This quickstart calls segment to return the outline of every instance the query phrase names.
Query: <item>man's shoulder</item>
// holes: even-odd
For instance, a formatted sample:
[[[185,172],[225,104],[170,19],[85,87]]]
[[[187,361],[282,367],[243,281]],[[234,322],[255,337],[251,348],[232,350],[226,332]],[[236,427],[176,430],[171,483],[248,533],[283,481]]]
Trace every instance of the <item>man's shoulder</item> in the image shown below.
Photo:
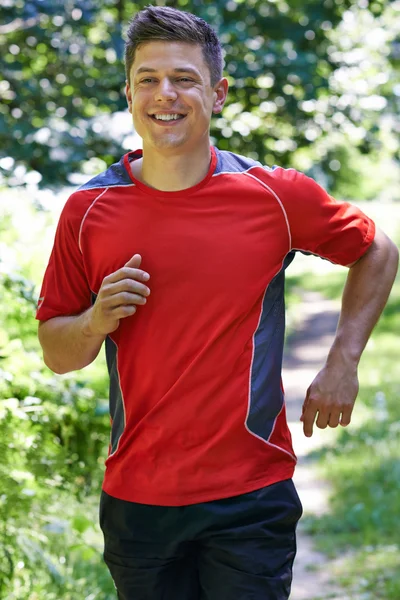
[[[215,173],[217,175],[221,175],[227,173],[242,173],[256,167],[262,167],[261,163],[251,158],[228,151],[216,148],[217,162]]]
[[[307,201],[312,195],[327,201],[328,195],[312,178],[304,174],[303,172],[291,167],[285,168],[278,165],[268,166],[255,159],[227,151],[216,148],[217,159],[217,163],[214,176],[225,176],[234,175],[239,177],[244,176],[247,180],[248,185],[257,184],[268,190],[281,200],[286,200],[298,202],[303,201]]]
[[[98,199],[110,190],[132,186],[136,186],[130,178],[124,164],[124,156],[120,161],[111,165],[109,168],[93,177],[72,192],[65,204],[62,213],[62,218],[78,223],[85,215]]]
[[[76,192],[83,192],[97,189],[100,193],[104,188],[119,187],[134,186],[134,182],[130,178],[124,163],[124,156],[119,161],[113,164],[104,171],[92,178],[77,189]]]
[[[216,148],[217,160],[215,175],[221,175],[231,173],[247,173],[249,172],[257,177],[266,173],[273,174],[274,177],[282,177],[288,172],[296,173],[295,169],[285,169],[277,165],[270,166],[263,164],[258,160],[228,151],[222,150]]]

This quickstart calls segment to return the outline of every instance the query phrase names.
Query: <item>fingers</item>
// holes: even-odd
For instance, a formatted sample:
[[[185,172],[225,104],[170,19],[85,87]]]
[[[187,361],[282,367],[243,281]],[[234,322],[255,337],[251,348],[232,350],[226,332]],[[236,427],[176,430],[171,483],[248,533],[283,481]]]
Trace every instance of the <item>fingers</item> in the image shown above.
[[[317,414],[317,410],[313,409],[312,407],[308,406],[303,413],[301,419],[303,423],[303,431],[305,436],[311,437],[313,433],[313,428],[315,420]]]
[[[304,434],[308,437],[312,437],[314,424],[320,429],[324,429],[328,427],[335,428],[340,424],[342,426],[350,425],[351,419],[352,408],[348,407],[342,410],[333,407],[329,409],[328,408],[318,409],[317,405],[311,400],[306,400],[303,406],[303,412],[301,418]]]
[[[99,300],[105,301],[108,308],[114,308],[119,305],[146,304],[146,299],[150,294],[150,290],[143,282],[150,280],[150,275],[145,271],[138,268],[140,266],[142,258],[139,254],[135,254],[122,268],[105,277],[99,291]]]
[[[123,279],[114,283],[104,281],[99,293],[97,300],[97,304],[101,307],[103,314],[117,319],[132,315],[137,310],[118,310],[122,307],[128,307],[146,304],[147,298],[150,294],[150,289],[142,283],[131,279]]]
[[[145,271],[139,268],[141,264],[142,258],[140,254],[135,254],[123,267],[112,273],[104,278],[101,285],[95,302],[90,313],[91,325],[91,329],[103,335],[115,331],[119,324],[120,319],[133,315],[137,310],[138,306],[146,304],[148,296],[150,295],[150,290],[145,283],[150,279],[150,275]]]
[[[142,258],[140,254],[134,254],[125,265],[127,267],[133,268],[137,268],[141,266],[140,265],[142,260]]]
[[[137,268],[129,267],[125,265],[125,266],[104,278],[103,283],[115,283],[122,280],[126,279],[130,279],[138,281],[147,281],[150,279],[150,275],[147,272]]]
[[[340,425],[344,427],[345,427],[350,424],[351,421],[352,407],[349,407],[342,412],[342,416],[340,420]]]
[[[307,437],[311,437],[313,432],[313,428],[317,412],[316,408],[313,406],[312,401],[310,397],[310,387],[307,391],[305,400],[303,406],[301,419],[300,419],[303,423],[303,432]]]
[[[135,314],[137,310],[137,306],[132,304],[133,305],[121,305],[114,309],[113,314],[114,319],[119,320]]]
[[[136,310],[131,310],[131,306],[145,305],[147,302],[147,298],[150,294],[150,289],[139,282],[131,280],[122,280],[116,283],[103,285],[99,293],[96,303],[100,307],[103,314],[108,317],[112,315],[113,319],[133,315]],[[129,310],[119,310],[126,308]]]
[[[328,423],[326,423],[330,426],[328,427],[335,428],[339,425],[340,420],[340,416],[341,414],[339,410],[332,410],[329,416]]]
[[[103,294],[112,296],[121,294],[122,293],[126,293],[139,295],[143,297],[148,297],[150,294],[150,289],[144,284],[136,280],[130,279],[123,279],[114,283],[110,282],[103,284],[102,289]]]
[[[327,427],[329,420],[330,416],[329,413],[323,410],[319,410],[318,412],[318,416],[316,422],[316,426],[321,429],[325,429]]]
[[[139,305],[143,305],[147,303],[147,298],[141,295],[128,292],[121,292],[123,293],[110,295],[103,303],[104,307],[109,310],[120,306]]]
[[[303,406],[302,415],[300,419],[303,423],[304,434],[308,437],[312,436],[314,424],[320,429],[324,429],[328,427],[335,428],[339,425],[346,426],[350,423],[354,405],[358,392],[358,382],[357,371],[353,367],[340,364],[339,368],[335,365],[331,365],[324,367],[318,374],[307,390],[306,397]]]

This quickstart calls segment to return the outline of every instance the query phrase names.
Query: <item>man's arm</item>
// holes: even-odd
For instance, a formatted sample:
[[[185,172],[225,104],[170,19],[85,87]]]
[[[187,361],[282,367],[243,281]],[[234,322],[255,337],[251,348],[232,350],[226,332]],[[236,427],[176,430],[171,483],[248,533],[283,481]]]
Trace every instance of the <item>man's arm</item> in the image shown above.
[[[351,266],[343,293],[341,311],[335,338],[324,367],[318,374],[307,391],[301,418],[305,435],[309,437],[312,435],[314,422],[317,416],[316,424],[318,428],[335,427],[340,423],[343,427],[350,423],[354,403],[358,393],[358,384],[357,369],[360,358],[371,333],[385,306],[397,272],[399,257],[398,249],[390,239],[381,231],[377,229],[374,241],[364,256]]]
[[[90,364],[97,356],[99,352],[106,335],[93,335],[90,328],[90,313],[91,309],[77,316],[56,317],[39,323],[38,335],[43,351],[43,358],[46,365],[53,371],[58,374],[63,374],[72,371],[81,369]]]
[[[45,363],[50,369],[59,374],[65,373],[83,368],[89,364],[97,357],[103,342],[107,335],[118,328],[120,319],[133,315],[136,311],[138,305],[144,305],[150,292],[149,288],[142,282],[148,281],[150,276],[139,268],[141,261],[140,255],[134,255],[124,267],[108,276],[103,280],[95,304],[82,314],[71,316],[59,316],[40,323],[38,333]]]

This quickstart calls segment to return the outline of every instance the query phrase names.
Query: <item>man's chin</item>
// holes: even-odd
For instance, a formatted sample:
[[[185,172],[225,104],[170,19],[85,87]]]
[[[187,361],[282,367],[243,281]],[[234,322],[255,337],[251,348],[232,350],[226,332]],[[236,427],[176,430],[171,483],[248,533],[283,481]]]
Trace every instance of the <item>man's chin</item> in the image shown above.
[[[184,146],[187,140],[187,139],[182,137],[168,136],[160,136],[152,139],[152,144],[154,148],[162,150],[179,148]]]

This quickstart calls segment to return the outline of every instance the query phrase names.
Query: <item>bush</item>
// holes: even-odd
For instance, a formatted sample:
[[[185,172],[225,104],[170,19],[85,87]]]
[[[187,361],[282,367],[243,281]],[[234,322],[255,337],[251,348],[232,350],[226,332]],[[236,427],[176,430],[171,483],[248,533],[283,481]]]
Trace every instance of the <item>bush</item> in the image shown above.
[[[33,317],[36,301],[33,285],[21,276],[1,275],[0,284],[4,290],[0,320],[0,478],[2,482],[0,507],[0,597],[9,600],[52,600],[85,598],[114,598],[112,581],[101,558],[101,539],[97,524],[97,503],[103,474],[101,466],[105,458],[109,434],[106,380],[98,379],[90,389],[81,375],[55,377],[45,366],[42,360]]]

